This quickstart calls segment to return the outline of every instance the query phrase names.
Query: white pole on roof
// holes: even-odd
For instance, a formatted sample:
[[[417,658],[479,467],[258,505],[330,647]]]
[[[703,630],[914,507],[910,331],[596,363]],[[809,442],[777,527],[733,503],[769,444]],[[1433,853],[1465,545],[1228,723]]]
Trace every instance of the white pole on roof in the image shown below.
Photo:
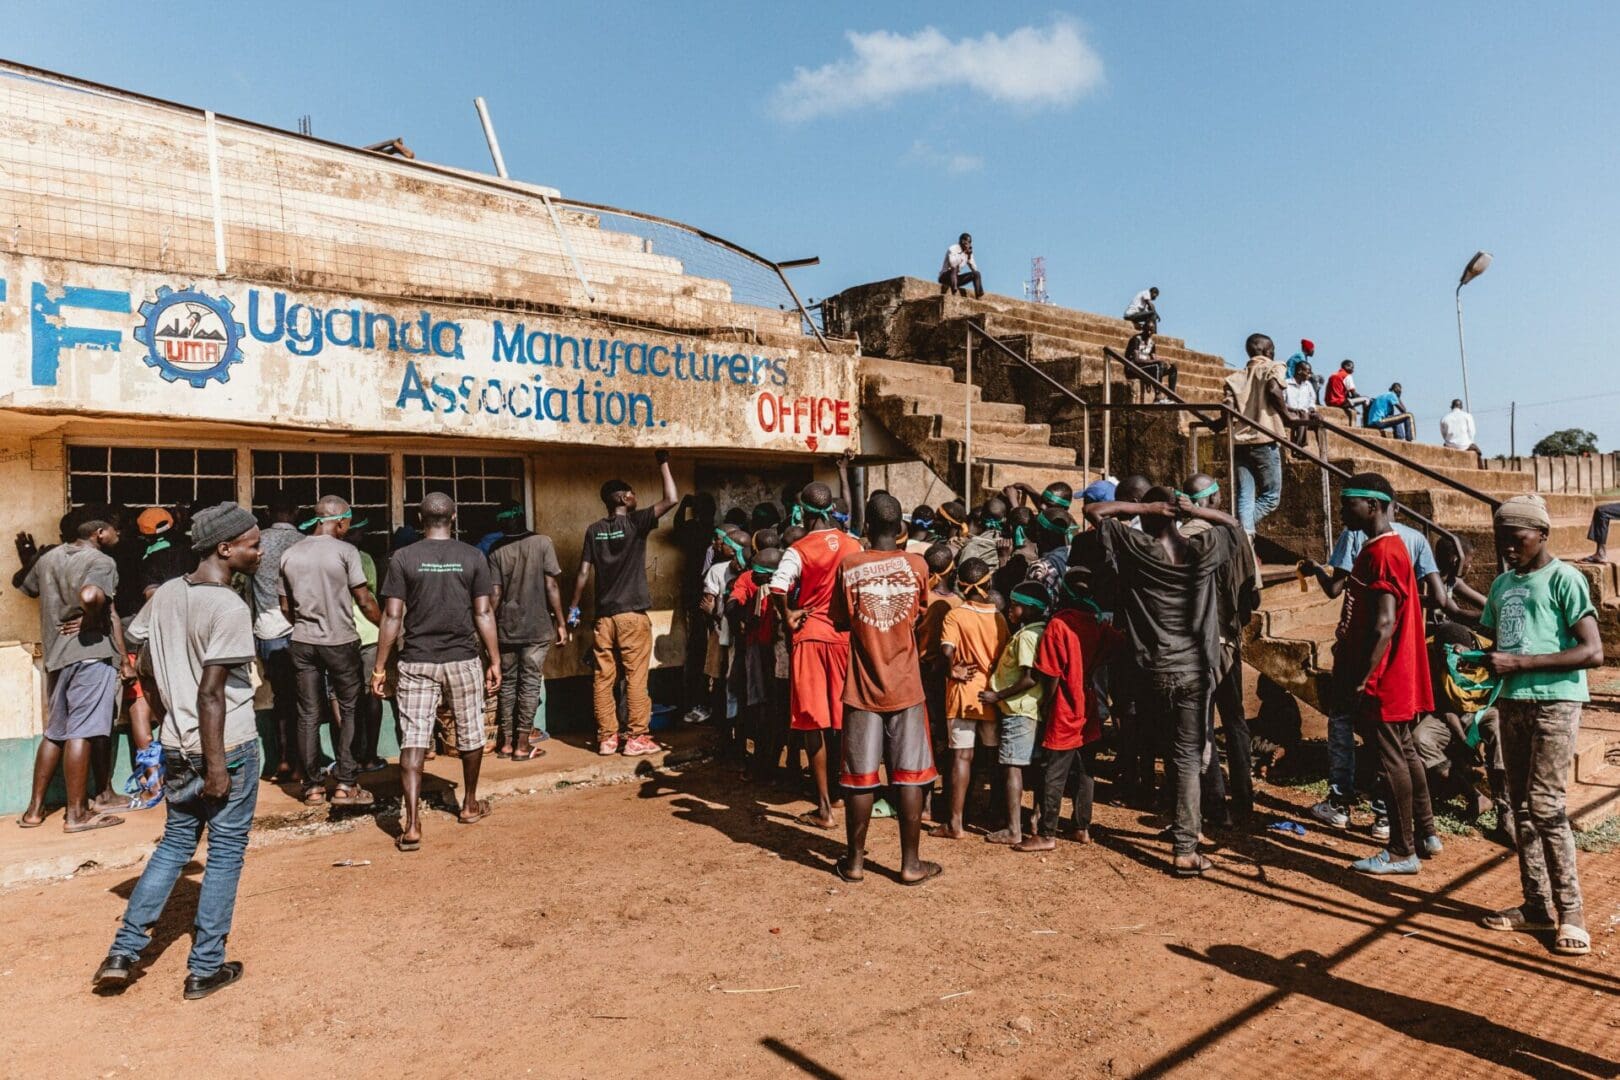
[[[588,300],[594,303],[596,299],[558,214],[550,198],[542,192],[540,196],[547,210],[565,252]],[[474,101],[492,157],[497,175],[503,179],[510,179],[486,103],[482,96],[476,96]]]

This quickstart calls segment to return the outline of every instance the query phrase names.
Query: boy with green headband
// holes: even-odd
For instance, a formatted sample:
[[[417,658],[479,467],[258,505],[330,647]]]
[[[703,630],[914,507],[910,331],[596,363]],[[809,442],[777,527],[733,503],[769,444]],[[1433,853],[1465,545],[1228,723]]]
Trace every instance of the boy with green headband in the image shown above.
[[[958,562],[955,576],[961,602],[943,616],[940,634],[940,652],[948,673],[945,697],[947,744],[953,759],[947,782],[949,819],[931,833],[937,838],[959,840],[965,837],[965,809],[976,745],[991,750],[999,745],[995,708],[982,702],[981,696],[1010,636],[1009,628],[988,594],[991,570],[981,559],[969,559]]]
[[[1002,546],[1002,533],[1009,511],[1008,503],[999,496],[990,496],[973,514],[969,523],[970,536],[958,553],[959,560],[974,558],[982,559],[993,571],[999,568],[1003,561]]]
[[[1375,473],[1361,473],[1349,479],[1339,494],[1344,525],[1361,531],[1368,537],[1352,569],[1333,651],[1335,710],[1355,717],[1368,744],[1376,746],[1382,763],[1390,830],[1386,849],[1351,864],[1353,870],[1377,875],[1418,873],[1418,843],[1426,855],[1440,852],[1424,770],[1412,733],[1416,717],[1434,708],[1422,608],[1411,557],[1392,524],[1394,493],[1387,479]]]
[[[1507,784],[1516,823],[1523,904],[1485,917],[1486,928],[1504,931],[1555,929],[1553,951],[1562,955],[1586,955],[1591,949],[1576,870],[1575,845],[1566,813],[1565,795],[1583,702],[1590,699],[1585,671],[1604,663],[1604,651],[1588,586],[1577,570],[1552,556],[1547,544],[1551,523],[1545,503],[1536,495],[1507,499],[1495,513],[1496,544],[1510,567],[1491,586],[1481,624],[1496,634],[1495,647],[1483,659],[1502,682],[1497,704]]]
[[[750,554],[746,533],[736,526],[724,526],[714,530],[713,560],[705,575],[700,610],[708,619],[708,642],[704,671],[708,679],[714,716],[720,717],[719,728],[728,735],[738,716],[738,704],[728,685],[733,645],[730,624],[724,617],[726,600],[735,581],[747,565]]]
[[[998,711],[999,763],[1005,768],[1007,826],[986,836],[987,842],[1015,846],[1023,844],[1022,819],[1023,770],[1031,764],[1044,690],[1033,671],[1051,603],[1051,593],[1041,582],[1030,580],[1017,585],[1009,594],[1008,622],[1015,628],[991,676],[989,688],[980,693],[981,703]]]
[[[775,648],[777,636],[775,613],[769,602],[767,587],[779,566],[782,552],[774,546],[756,550],[745,570],[737,575],[726,598],[725,610],[743,675],[739,681],[743,720],[742,740],[753,740],[754,754],[748,773],[755,781],[768,782],[777,779],[780,755],[787,733],[787,681],[777,677]]]

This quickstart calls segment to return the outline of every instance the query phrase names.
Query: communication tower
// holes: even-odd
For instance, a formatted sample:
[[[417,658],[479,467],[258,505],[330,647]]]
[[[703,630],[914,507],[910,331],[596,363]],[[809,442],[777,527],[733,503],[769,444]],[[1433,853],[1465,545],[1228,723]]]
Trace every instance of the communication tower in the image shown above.
[[[1046,261],[1044,256],[1036,256],[1031,259],[1031,279],[1024,283],[1024,293],[1025,299],[1038,304],[1051,304],[1046,285]]]

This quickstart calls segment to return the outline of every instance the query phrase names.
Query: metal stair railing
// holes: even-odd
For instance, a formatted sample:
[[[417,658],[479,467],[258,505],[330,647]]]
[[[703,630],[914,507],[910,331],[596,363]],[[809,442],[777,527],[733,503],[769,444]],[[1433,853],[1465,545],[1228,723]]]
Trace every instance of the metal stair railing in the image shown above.
[[[1191,413],[1213,430],[1224,430],[1227,446],[1228,485],[1233,494],[1237,491],[1234,430],[1240,424],[1317,466],[1322,478],[1325,504],[1328,500],[1330,475],[1346,482],[1353,475],[1313,450],[1273,433],[1225,403],[1189,402],[1111,347],[1104,346],[1105,372],[1109,361],[1119,363],[1126,372],[1167,399],[1155,402],[1117,403],[1107,400],[1100,404],[1091,403],[987,332],[975,322],[969,319],[966,346],[971,357],[974,334],[990,345],[994,352],[1022,366],[1083,410],[1084,422],[1082,468],[1091,470],[1090,439],[1090,414],[1093,408],[1102,412],[1105,420],[1115,411],[1135,410]],[[1400,465],[1485,504],[1493,514],[1500,501],[1428,467],[1408,461],[1384,447],[1355,435],[1350,440],[1396,465]],[[1429,532],[1450,538],[1462,550],[1456,535],[1433,520],[1397,501],[1394,505],[1397,512],[1408,517]],[[1332,549],[1331,514],[1325,515],[1325,547]],[[964,490],[971,488],[972,456],[967,457]],[[971,387],[971,365],[968,370],[968,382]],[[1106,380],[1103,393],[1109,394]]]

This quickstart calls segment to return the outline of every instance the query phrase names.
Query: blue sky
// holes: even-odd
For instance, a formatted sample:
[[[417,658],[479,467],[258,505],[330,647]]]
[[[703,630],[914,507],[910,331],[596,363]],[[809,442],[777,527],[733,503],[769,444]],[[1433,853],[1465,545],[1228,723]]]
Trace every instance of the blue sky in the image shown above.
[[[1507,450],[1507,404],[1519,401],[1518,450],[1559,426],[1591,427],[1605,449],[1620,448],[1614,359],[1620,275],[1620,5],[995,4],[577,4],[280,3],[251,16],[237,4],[14,3],[6,5],[6,57],[290,129],[308,112],[320,137],[362,144],[401,134],[422,158],[487,170],[489,160],[469,99],[488,98],[512,174],[583,198],[677,217],[779,259],[818,254],[823,265],[795,277],[807,295],[904,273],[930,277],[957,231],[972,230],[993,291],[1017,293],[1032,255],[1045,255],[1052,298],[1066,305],[1116,314],[1139,287],[1159,284],[1165,332],[1235,361],[1250,330],[1272,333],[1285,356],[1303,335],[1317,341],[1321,360],[1355,357],[1363,389],[1401,380],[1427,440],[1460,385],[1452,287],[1476,248],[1492,250],[1496,265],[1465,291],[1473,403],[1487,452]]]

